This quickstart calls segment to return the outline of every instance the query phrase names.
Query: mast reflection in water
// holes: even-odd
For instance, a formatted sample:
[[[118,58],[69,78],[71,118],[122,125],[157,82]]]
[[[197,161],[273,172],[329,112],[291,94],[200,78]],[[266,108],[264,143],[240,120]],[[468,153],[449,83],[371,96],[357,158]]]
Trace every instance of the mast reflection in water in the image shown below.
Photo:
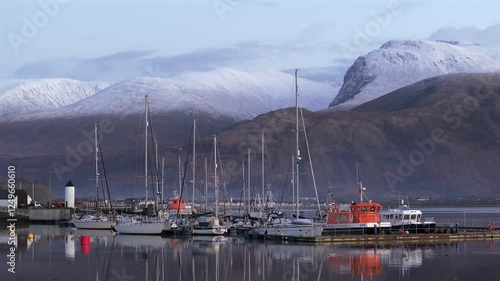
[[[476,280],[476,269],[481,268],[481,280],[495,280],[500,274],[500,270],[497,264],[500,256],[500,247],[495,247],[495,241],[435,244],[404,244],[361,246],[344,246],[312,245],[258,241],[248,241],[238,237],[221,237],[163,238],[159,236],[140,236],[116,235],[107,231],[89,231],[73,230],[51,226],[32,226],[18,229],[18,244],[16,278],[20,280],[82,280],[136,281],[165,280],[228,281],[331,280]],[[0,239],[0,251],[6,251],[8,245]],[[89,244],[82,243],[88,238]]]

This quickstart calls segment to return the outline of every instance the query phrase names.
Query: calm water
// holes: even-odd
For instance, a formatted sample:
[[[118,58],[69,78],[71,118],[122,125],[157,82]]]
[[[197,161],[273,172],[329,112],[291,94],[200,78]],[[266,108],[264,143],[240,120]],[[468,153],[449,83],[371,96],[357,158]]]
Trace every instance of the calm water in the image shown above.
[[[384,244],[368,246],[345,246],[286,244],[258,241],[246,241],[240,237],[214,238],[192,238],[178,239],[155,236],[138,236],[114,235],[106,231],[84,231],[54,226],[31,225],[17,230],[16,274],[7,273],[6,256],[8,249],[5,227],[1,229],[0,251],[4,261],[0,268],[0,280],[98,280],[121,281],[146,280],[266,280],[270,281],[287,280],[454,280],[500,280],[500,241],[430,244]],[[81,236],[90,235],[90,246],[81,245]],[[34,242],[27,241],[30,233],[34,234]]]
[[[460,208],[454,207],[435,207],[433,208],[419,208],[423,213],[424,217],[433,217],[438,224],[453,224],[457,222],[462,226],[482,226],[487,227],[490,223],[494,223],[498,227],[500,227],[500,207],[464,207]]]

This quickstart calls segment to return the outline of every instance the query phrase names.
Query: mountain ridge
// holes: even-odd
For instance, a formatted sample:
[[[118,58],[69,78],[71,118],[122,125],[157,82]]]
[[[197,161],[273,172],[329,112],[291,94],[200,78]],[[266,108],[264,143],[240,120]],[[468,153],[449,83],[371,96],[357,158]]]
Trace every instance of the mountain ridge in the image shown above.
[[[344,77],[344,82],[336,97],[330,104],[329,108],[349,109],[405,86],[409,85],[426,78],[452,73],[500,73],[500,47],[491,45],[467,45],[447,42],[406,40],[400,41],[393,40],[385,43],[379,48],[359,57],[347,71]]]

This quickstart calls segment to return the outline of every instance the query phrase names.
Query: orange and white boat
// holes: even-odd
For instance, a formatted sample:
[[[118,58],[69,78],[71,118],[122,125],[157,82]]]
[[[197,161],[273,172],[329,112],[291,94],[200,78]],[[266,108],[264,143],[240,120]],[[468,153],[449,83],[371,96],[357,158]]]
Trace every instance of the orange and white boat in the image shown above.
[[[391,226],[391,222],[380,222],[380,212],[383,208],[380,204],[372,202],[371,200],[367,202],[363,202],[363,191],[366,189],[362,187],[362,181],[359,185],[360,202],[353,202],[350,204],[331,203],[327,215],[327,221],[324,226],[324,233],[329,234],[376,234],[385,229],[389,229]]]
[[[160,211],[161,215],[165,218],[168,218],[172,216],[176,216],[178,215],[182,216],[191,215],[193,210],[191,206],[190,205],[186,205],[185,199],[180,197],[176,191],[174,191],[173,197],[169,198],[167,198],[166,203],[167,204],[162,205],[164,211]]]

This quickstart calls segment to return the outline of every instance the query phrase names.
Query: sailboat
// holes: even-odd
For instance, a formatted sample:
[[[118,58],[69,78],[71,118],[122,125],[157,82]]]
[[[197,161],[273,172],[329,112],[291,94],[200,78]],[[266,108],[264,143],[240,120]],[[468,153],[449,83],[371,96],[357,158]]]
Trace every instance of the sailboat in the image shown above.
[[[99,153],[100,149],[98,134],[98,127],[96,122],[94,125],[95,155],[95,173],[96,195],[96,206],[97,212],[94,214],[85,214],[76,219],[72,221],[75,227],[79,229],[106,229],[110,230],[114,226],[115,222],[111,214],[104,214],[99,208],[99,191],[101,185],[100,178]],[[106,186],[107,192],[102,192],[105,194],[107,193],[108,198],[102,198],[104,199],[105,208],[108,203],[109,198],[109,204],[111,204],[111,201],[109,197],[109,189],[106,181]],[[104,175],[105,173],[104,166],[101,161],[103,169]],[[102,158],[102,152],[101,155]]]
[[[125,220],[117,222],[114,228],[120,234],[145,234],[154,235],[161,234],[164,228],[164,222],[159,219],[158,214],[154,217],[148,218],[149,217],[141,218],[134,218],[130,220]],[[144,173],[145,181],[145,192],[146,190],[145,199],[146,206],[147,208],[148,196],[148,183],[149,179],[148,172],[148,147],[149,129],[148,131],[150,121],[149,110],[148,97],[146,94],[145,99],[145,157],[145,175]],[[157,189],[156,194],[159,194]],[[158,184],[156,185],[158,190]]]
[[[215,206],[215,215],[209,214],[198,217],[197,221],[194,224],[192,228],[192,235],[222,235],[228,232],[226,226],[221,225],[219,220],[218,213],[218,204],[219,206],[218,197],[218,190],[217,167],[217,139],[214,134],[214,172]]]
[[[299,191],[299,162],[301,159],[299,147],[299,102],[298,81],[297,76],[299,70],[295,70],[295,77],[296,101],[296,146],[295,155],[291,158],[295,165],[295,170],[293,182],[296,190],[296,216],[292,219],[284,218],[283,214],[279,213],[270,215],[267,222],[256,230],[261,235],[281,236],[298,237],[318,237],[322,235],[323,229],[323,224],[314,223],[311,219],[303,218],[300,215],[299,204],[300,200]]]

